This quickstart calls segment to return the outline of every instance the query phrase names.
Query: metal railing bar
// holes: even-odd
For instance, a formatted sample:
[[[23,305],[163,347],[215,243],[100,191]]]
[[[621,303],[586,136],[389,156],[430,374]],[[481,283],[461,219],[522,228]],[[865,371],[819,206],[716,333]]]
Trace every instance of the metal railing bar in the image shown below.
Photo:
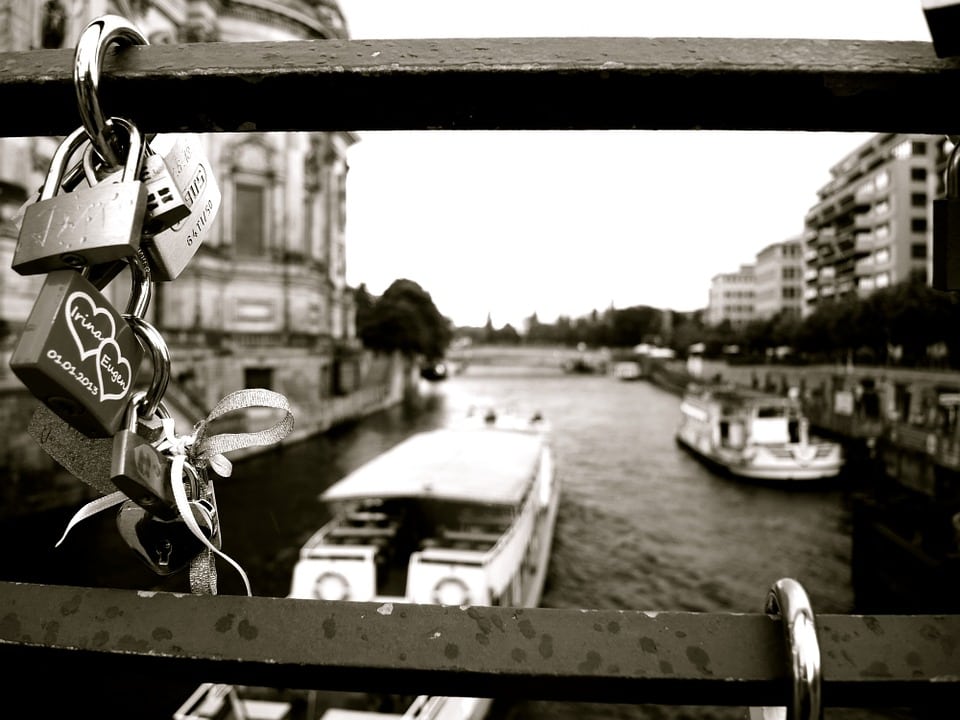
[[[789,692],[785,650],[779,621],[757,614],[446,607],[431,605],[348,603],[237,596],[201,596],[109,589],[0,583],[0,655],[10,689],[16,686],[16,678],[74,676],[79,668],[105,678],[113,671],[134,671],[170,681],[211,681],[282,687],[646,704],[717,705],[783,705]],[[828,706],[905,707],[960,703],[960,616],[890,616],[824,615],[817,618],[823,669],[823,698]]]
[[[835,40],[686,38],[498,38],[490,39],[331,40],[140,46],[111,51],[105,60],[100,89],[106,113],[131,117],[144,132],[191,131],[202,132],[311,130],[546,129],[660,129],[840,131],[957,133],[959,121],[946,105],[960,83],[960,59],[936,57],[932,43]],[[79,125],[72,75],[73,49],[0,54],[0,106],[16,110],[0,114],[1,136],[62,135]],[[316,98],[317,103],[301,104],[302,98]]]

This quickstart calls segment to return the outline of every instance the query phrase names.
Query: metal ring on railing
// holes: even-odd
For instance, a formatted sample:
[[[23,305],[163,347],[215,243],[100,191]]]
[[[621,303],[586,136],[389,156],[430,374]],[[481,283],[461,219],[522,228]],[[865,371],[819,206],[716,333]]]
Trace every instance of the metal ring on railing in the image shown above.
[[[100,17],[89,23],[79,37],[74,58],[74,81],[80,115],[84,126],[97,151],[109,166],[121,165],[121,153],[115,134],[107,122],[99,101],[98,90],[101,67],[109,44],[115,41],[126,41],[133,45],[148,45],[147,38],[124,17],[109,14]]]
[[[151,324],[141,317],[125,314],[124,318],[128,321],[138,338],[150,353],[153,366],[153,377],[146,393],[142,410],[141,416],[148,418],[157,413],[169,382],[171,373],[171,361],[168,347],[161,333]]]
[[[766,708],[751,708],[750,718],[760,717],[766,720],[784,717],[788,720],[822,720],[823,714],[821,695],[822,676],[820,651],[814,615],[808,596],[799,582],[785,577],[773,584],[767,596],[765,613],[781,619],[785,642],[787,648],[792,689],[791,704],[786,707]]]

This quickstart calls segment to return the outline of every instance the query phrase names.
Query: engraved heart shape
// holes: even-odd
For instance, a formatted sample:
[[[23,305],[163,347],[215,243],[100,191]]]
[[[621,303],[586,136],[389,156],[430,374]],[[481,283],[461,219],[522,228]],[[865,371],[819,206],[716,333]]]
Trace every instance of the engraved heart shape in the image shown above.
[[[98,353],[102,343],[106,340],[111,340],[115,337],[116,329],[115,321],[111,310],[99,307],[87,293],[80,291],[75,291],[68,296],[65,306],[67,326],[80,354],[80,359],[83,360]]]
[[[100,401],[119,399],[124,399],[130,390],[133,377],[132,369],[128,361],[122,356],[120,346],[112,337],[103,341],[97,350],[96,364],[100,391]]]

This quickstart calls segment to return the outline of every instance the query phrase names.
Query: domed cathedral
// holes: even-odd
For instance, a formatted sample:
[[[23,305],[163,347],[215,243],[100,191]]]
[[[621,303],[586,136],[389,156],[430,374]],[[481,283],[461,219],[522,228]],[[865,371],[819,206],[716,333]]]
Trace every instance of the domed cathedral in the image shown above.
[[[267,387],[287,395],[294,407],[299,429],[309,430],[312,417],[319,426],[329,421],[331,405],[361,391],[372,360],[361,353],[355,332],[353,293],[345,280],[345,195],[348,149],[358,138],[351,132],[291,132],[283,133],[209,133],[200,136],[222,196],[221,208],[202,245],[180,276],[171,282],[156,282],[148,316],[166,338],[172,356],[173,378],[168,396],[196,409],[210,408],[228,392],[245,387]],[[0,51],[73,46],[89,20],[108,12],[128,18],[152,43],[283,41],[349,37],[346,22],[335,0],[35,0],[28,2],[0,0]],[[19,277],[9,268],[17,231],[9,221],[31,191],[42,184],[57,138],[0,138],[0,212],[5,223],[0,231],[1,313],[12,333],[4,343],[7,355],[34,301],[43,277]],[[118,277],[105,292],[120,309],[125,303],[130,281]],[[105,108],[105,113],[123,116],[123,108]],[[375,373],[382,378],[392,374],[382,370]]]

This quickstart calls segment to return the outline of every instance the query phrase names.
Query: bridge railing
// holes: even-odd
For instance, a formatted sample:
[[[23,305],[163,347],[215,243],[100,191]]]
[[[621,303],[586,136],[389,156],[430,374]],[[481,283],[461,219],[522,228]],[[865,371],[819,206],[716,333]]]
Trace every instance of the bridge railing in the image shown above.
[[[803,40],[656,38],[561,39],[343,40],[130,47],[106,57],[99,90],[104,107],[120,108],[145,132],[248,132],[301,130],[636,129],[843,131],[957,133],[960,120],[947,106],[960,82],[960,61],[938,58],[930,43]],[[18,680],[38,674],[53,678],[92,668],[104,679],[121,667],[164,678],[309,688],[682,705],[783,705],[791,693],[781,623],[760,612],[766,588],[758,588],[757,614],[671,612],[669,608],[639,608],[634,611],[440,607],[148,593],[97,588],[0,583],[0,649],[8,692],[15,692]],[[887,616],[825,615],[818,618],[823,668],[823,699],[828,706],[960,706],[960,616]],[[0,54],[0,136],[63,135],[77,127],[72,49]]]

